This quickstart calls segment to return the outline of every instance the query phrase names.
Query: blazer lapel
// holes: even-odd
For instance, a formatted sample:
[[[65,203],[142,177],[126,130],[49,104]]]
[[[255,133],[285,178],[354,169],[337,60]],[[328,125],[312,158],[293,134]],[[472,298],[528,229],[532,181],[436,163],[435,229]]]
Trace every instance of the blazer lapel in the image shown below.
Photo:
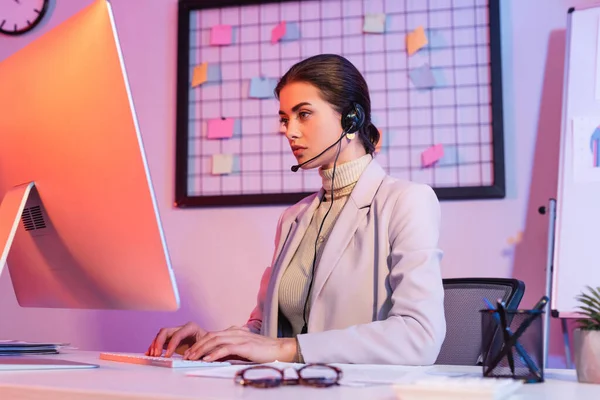
[[[273,269],[268,290],[269,298],[264,308],[270,313],[268,320],[263,321],[263,333],[273,337],[277,337],[278,303],[278,292],[280,280],[297,249],[310,223],[312,217],[324,193],[322,188],[315,196],[310,204],[298,213],[295,219],[291,223],[285,240],[282,240],[279,246],[281,250],[278,255],[274,258]],[[282,237],[284,237],[285,230],[282,225]]]
[[[374,159],[367,167],[359,179],[349,198],[341,211],[335,224],[331,231],[324,248],[316,269],[314,287],[311,296],[311,311],[323,287],[328,278],[340,259],[342,254],[357,230],[360,224],[369,211],[374,197],[385,176],[385,172]]]

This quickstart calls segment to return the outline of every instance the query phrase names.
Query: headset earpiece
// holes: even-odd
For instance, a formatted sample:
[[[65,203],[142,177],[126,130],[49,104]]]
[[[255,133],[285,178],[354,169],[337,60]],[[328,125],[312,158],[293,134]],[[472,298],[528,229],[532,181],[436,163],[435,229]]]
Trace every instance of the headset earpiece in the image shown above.
[[[365,122],[365,113],[363,108],[357,103],[353,103],[351,107],[348,111],[343,114],[342,119],[342,127],[348,139],[353,139],[358,131],[362,128]]]

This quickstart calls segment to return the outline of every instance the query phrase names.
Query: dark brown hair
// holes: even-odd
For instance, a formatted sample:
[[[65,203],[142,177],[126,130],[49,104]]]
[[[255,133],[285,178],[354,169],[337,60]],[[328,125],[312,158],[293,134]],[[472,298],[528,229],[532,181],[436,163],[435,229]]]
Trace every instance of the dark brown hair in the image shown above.
[[[295,82],[305,82],[313,85],[318,89],[323,99],[332,105],[335,110],[342,115],[353,107],[353,103],[358,103],[365,111],[365,122],[358,135],[367,153],[372,154],[380,137],[378,130],[371,122],[371,104],[368,86],[364,78],[354,65],[344,57],[334,54],[320,54],[303,60],[292,66],[282,77],[275,88],[275,94],[278,99],[281,90],[288,84]]]

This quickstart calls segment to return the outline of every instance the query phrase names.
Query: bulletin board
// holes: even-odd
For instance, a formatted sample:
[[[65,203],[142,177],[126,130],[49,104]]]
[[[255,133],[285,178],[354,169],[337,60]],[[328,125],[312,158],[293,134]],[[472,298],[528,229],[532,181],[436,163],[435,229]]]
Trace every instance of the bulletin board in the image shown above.
[[[176,153],[176,206],[181,207],[275,204],[292,204],[321,188],[321,179],[316,170],[289,171],[296,162],[286,138],[279,130],[279,104],[273,92],[279,78],[296,62],[319,53],[335,53],[346,57],[361,71],[369,87],[372,105],[372,121],[381,132],[381,142],[374,157],[389,175],[431,185],[441,200],[488,198],[502,198],[505,194],[499,6],[499,0],[332,0],[254,1],[232,0],[180,0],[178,23],[177,132]]]

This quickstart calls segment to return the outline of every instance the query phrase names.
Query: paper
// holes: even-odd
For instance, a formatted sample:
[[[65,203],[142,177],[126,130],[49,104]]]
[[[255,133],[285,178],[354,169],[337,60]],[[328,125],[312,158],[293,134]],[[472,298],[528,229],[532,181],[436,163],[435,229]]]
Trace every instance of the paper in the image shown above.
[[[234,124],[234,119],[228,118],[222,119],[212,119],[208,121],[207,128],[207,139],[219,139],[230,138],[233,136]]]
[[[572,125],[573,150],[572,154],[573,172],[573,178],[575,182],[600,182],[600,117],[591,118],[583,117],[573,118]]]
[[[523,232],[521,231],[520,231],[515,235],[517,236],[512,237],[512,236],[507,239],[507,243],[510,245],[514,245],[519,244],[522,240],[523,236]]]
[[[339,385],[346,386],[362,386],[368,384],[390,384],[411,381],[417,378],[426,378],[428,374],[433,368],[432,366],[407,366],[385,365],[345,364],[330,364],[342,369],[342,378]],[[201,369],[187,372],[186,375],[191,376],[221,378],[233,380],[237,371],[250,367],[247,365],[233,365],[229,366]],[[260,365],[270,366],[283,370],[285,378],[297,378],[296,370],[304,366],[304,364],[286,363],[276,361],[274,362]]]
[[[442,30],[432,29],[428,29],[426,32],[427,37],[428,47],[432,49],[440,49],[446,47],[448,47],[448,43],[443,34]]]
[[[231,44],[232,40],[232,29],[231,25],[215,25],[211,30],[211,39],[210,44],[214,46],[215,45],[227,45]]]
[[[286,21],[281,21],[278,25],[274,27],[271,33],[271,42],[272,44],[276,43],[281,39],[283,38],[286,32]]]
[[[422,163],[422,167],[428,167],[432,165],[443,157],[444,153],[444,149],[442,144],[438,144],[430,147],[424,151],[421,155]]]
[[[292,41],[300,39],[300,31],[298,23],[294,22],[286,22],[286,28],[284,36],[281,38],[281,42]]]
[[[599,16],[598,25],[597,39],[596,60],[596,77],[595,81],[596,85],[595,90],[595,96],[596,100],[600,100],[600,18]]]
[[[408,33],[406,37],[406,42],[407,52],[409,56],[412,55],[422,48],[428,44],[428,40],[424,30],[423,26],[419,26],[413,31]]]
[[[371,14],[366,14],[364,18],[363,31],[365,33],[384,33],[385,29],[386,15],[383,13],[373,13]]]
[[[232,136],[234,137],[238,137],[241,136],[242,132],[242,126],[241,119],[235,119],[234,125],[233,128],[233,132]]]
[[[250,85],[250,92],[249,96],[252,98],[261,98],[261,99],[274,97],[274,90],[277,84],[277,79],[258,77],[254,77],[256,78],[252,78]]]
[[[444,154],[442,158],[438,162],[438,166],[455,166],[459,164],[458,149],[457,145],[449,145],[444,147]]]
[[[206,82],[211,83],[220,83],[222,78],[220,65],[218,64],[208,64],[208,66],[206,76]]]
[[[423,66],[415,68],[409,71],[409,76],[415,87],[422,89],[430,88],[435,87],[437,82],[429,64],[424,64]]]
[[[202,83],[206,82],[207,78],[207,63],[203,63],[201,64],[196,66],[193,71],[192,86],[193,87],[195,87],[202,84]]]
[[[233,155],[229,154],[214,154],[212,157],[213,164],[212,167],[212,174],[217,175],[230,174],[233,169]]]

